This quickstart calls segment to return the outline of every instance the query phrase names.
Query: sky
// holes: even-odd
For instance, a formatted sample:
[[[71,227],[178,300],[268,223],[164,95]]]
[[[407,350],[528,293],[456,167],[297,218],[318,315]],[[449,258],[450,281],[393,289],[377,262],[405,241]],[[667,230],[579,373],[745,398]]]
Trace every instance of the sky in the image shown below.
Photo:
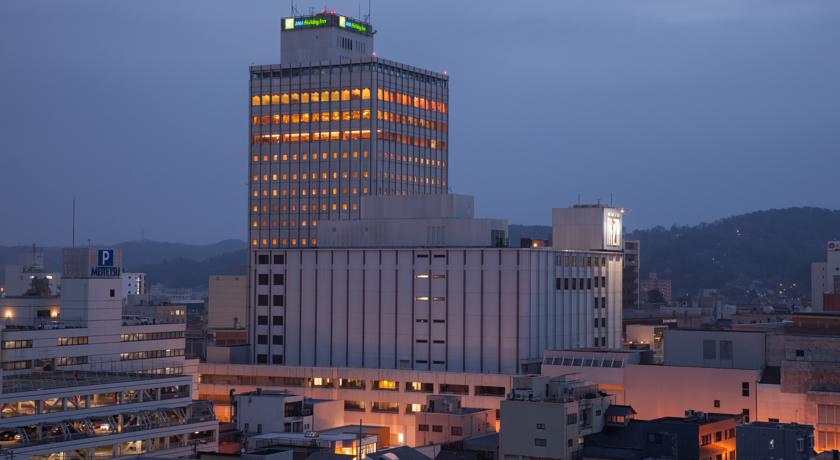
[[[453,192],[476,196],[477,214],[523,224],[549,224],[550,208],[600,200],[628,208],[626,228],[692,224],[761,209],[801,206],[840,208],[836,186],[840,160],[840,3],[835,0],[568,0],[534,1],[372,1],[376,53],[381,57],[450,74],[450,186]],[[3,0],[0,4],[0,244],[70,245],[73,198],[77,207],[76,241],[104,244],[137,239],[197,243],[247,237],[248,65],[279,62],[280,21],[290,10],[289,0]],[[367,10],[367,1],[316,2],[297,0],[300,12],[326,7],[355,16]]]

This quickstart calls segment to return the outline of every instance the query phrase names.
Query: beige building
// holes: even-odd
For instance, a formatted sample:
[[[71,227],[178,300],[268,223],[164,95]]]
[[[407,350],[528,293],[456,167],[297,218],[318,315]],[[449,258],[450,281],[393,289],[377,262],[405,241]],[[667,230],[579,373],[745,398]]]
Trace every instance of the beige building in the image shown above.
[[[460,397],[452,395],[429,395],[424,410],[416,413],[416,429],[415,444],[420,445],[442,445],[462,441],[467,438],[496,431],[496,417],[493,409],[466,408],[461,406]]]
[[[552,459],[566,459],[575,458],[583,448],[583,436],[601,431],[604,426],[606,412],[611,402],[611,397],[599,391],[597,385],[579,380],[575,374],[551,378],[544,376],[523,376],[514,378],[514,386],[508,398],[501,402],[500,459],[509,460]]]
[[[245,328],[247,324],[247,307],[248,285],[246,275],[214,275],[209,277],[208,304],[208,329],[215,329]]]

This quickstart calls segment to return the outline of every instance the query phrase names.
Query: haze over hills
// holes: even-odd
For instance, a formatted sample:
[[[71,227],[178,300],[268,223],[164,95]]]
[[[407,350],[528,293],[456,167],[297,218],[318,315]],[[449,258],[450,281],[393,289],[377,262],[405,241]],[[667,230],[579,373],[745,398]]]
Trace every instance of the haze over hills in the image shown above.
[[[702,288],[719,288],[735,296],[750,289],[765,289],[783,283],[787,288],[807,295],[810,289],[810,262],[824,259],[826,241],[840,238],[840,211],[818,208],[801,207],[759,211],[692,226],[657,227],[629,232],[625,238],[641,240],[642,246],[642,276],[655,271],[660,277],[673,279],[674,294],[693,293]],[[210,274],[245,274],[247,261],[244,241],[232,239],[208,245],[196,245],[148,241],[132,241],[114,245],[124,249],[126,270],[146,272],[150,283],[163,283],[171,287],[205,288]],[[510,246],[518,246],[521,237],[551,239],[551,227],[543,225],[509,225]],[[17,262],[31,247],[0,247],[0,265]],[[43,248],[46,268],[51,271],[60,271],[60,248]]]

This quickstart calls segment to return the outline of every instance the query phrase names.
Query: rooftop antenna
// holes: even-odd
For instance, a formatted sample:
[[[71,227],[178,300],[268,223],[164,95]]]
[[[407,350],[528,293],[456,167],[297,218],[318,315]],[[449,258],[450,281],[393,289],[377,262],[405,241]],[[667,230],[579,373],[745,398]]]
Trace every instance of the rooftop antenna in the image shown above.
[[[579,192],[577,195],[577,204],[580,205],[581,203],[581,195]]]
[[[611,191],[610,196],[610,207],[613,207],[614,195]]]
[[[72,247],[75,248],[75,227],[76,207],[76,201],[74,196],[72,203]]]

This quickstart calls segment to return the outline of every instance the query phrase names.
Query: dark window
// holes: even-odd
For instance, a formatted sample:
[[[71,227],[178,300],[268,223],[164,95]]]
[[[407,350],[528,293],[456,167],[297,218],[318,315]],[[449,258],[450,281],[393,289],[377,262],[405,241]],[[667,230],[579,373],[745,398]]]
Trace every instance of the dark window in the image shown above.
[[[275,261],[272,263],[277,264],[284,264],[285,262],[284,255],[274,255],[273,260]]]
[[[714,400],[714,407],[716,408],[720,408],[720,400]]]
[[[267,355],[265,354],[258,354],[257,357],[257,363],[260,364],[267,364]]]
[[[547,440],[544,438],[534,438],[534,445],[536,446],[543,447],[547,446]]]
[[[283,355],[275,354],[273,355],[272,356],[272,364],[283,364]]]
[[[587,289],[592,289],[592,279],[590,278],[588,279],[587,280]]]
[[[716,432],[715,433],[714,438],[715,442],[721,442],[722,440],[722,432],[720,431]]]
[[[796,357],[804,357],[805,355],[805,351],[801,349],[798,349],[795,351]]]
[[[268,295],[258,295],[258,306],[268,306]]]
[[[451,429],[451,435],[456,436],[462,436],[463,434],[462,427],[460,426],[452,426]]]
[[[258,335],[257,339],[257,343],[263,345],[267,344],[268,342],[268,336],[266,335]]]
[[[273,295],[273,305],[276,306],[284,306],[284,296],[282,295]]]
[[[648,433],[648,443],[651,444],[662,444],[662,434],[660,433]]]
[[[277,326],[282,326],[284,323],[284,317],[282,316],[273,316],[272,319],[272,325]]]
[[[742,382],[742,396],[748,397],[750,394],[750,386],[749,382]]]
[[[719,345],[720,359],[729,361],[733,360],[733,342],[730,340],[721,340]]]
[[[259,274],[258,277],[258,284],[261,285],[268,285],[269,279],[269,275],[267,274]]]
[[[601,318],[601,325],[602,327],[606,327],[606,318]]]
[[[577,280],[576,278],[572,278],[571,281],[571,289],[577,289]]]
[[[716,344],[714,340],[703,340],[703,360],[716,360]]]
[[[572,439],[568,439],[567,441],[567,445],[568,447],[572,447],[573,445],[573,441]]]
[[[429,428],[430,427],[426,424],[419,424],[418,427],[418,431],[424,432],[428,432]]]
[[[749,423],[750,420],[749,415],[750,417],[750,413],[749,409],[745,408],[743,410],[742,408],[743,423]]]
[[[262,254],[258,255],[258,264],[269,264],[269,256],[266,254]]]
[[[439,432],[437,433],[443,432],[443,428],[442,425],[432,425],[432,431],[435,432]]]
[[[258,325],[268,325],[268,316],[262,316],[262,315],[257,318]]]
[[[567,425],[573,425],[577,424],[577,414],[575,413],[570,413],[572,414],[567,414]]]
[[[543,423],[537,423],[536,425],[536,429],[541,430],[545,430],[545,424]]]
[[[110,297],[115,297],[115,291],[114,289],[110,289]]]
[[[596,318],[594,320],[594,326],[596,329],[599,325],[599,320],[600,319]]]
[[[284,283],[284,275],[282,274],[274,274],[273,277],[273,284],[276,285],[283,285]]]
[[[562,278],[557,278],[556,281],[556,289],[562,289]]]
[[[563,281],[564,289],[569,289],[569,280],[568,278],[564,278]]]
[[[275,335],[273,336],[272,337],[272,343],[275,345],[283,345],[283,336],[281,335]]]

